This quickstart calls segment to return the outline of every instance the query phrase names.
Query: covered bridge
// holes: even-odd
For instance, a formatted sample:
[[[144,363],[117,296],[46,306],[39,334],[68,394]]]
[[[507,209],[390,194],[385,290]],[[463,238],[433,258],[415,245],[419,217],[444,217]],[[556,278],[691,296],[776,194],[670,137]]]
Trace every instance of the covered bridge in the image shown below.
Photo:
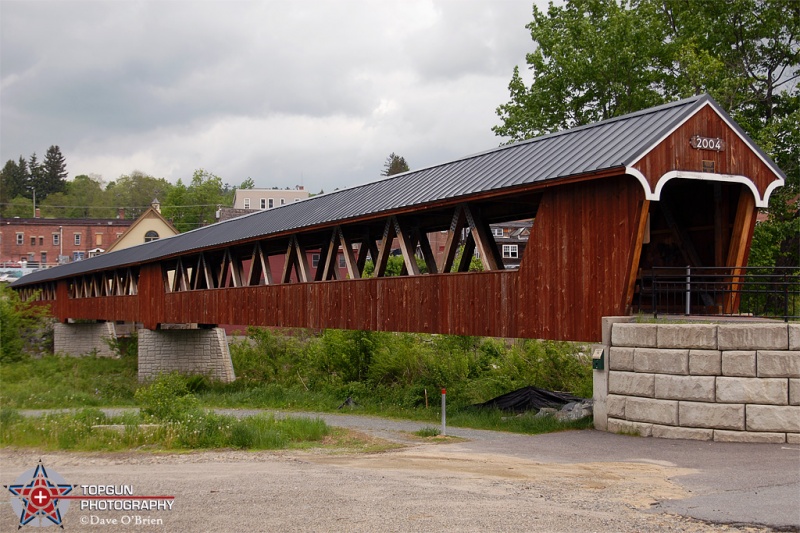
[[[400,331],[592,341],[601,336],[601,317],[631,312],[640,273],[656,266],[745,266],[758,208],[766,206],[771,192],[785,182],[783,174],[711,97],[699,96],[597,123],[541,137],[238,218],[167,238],[25,276],[11,285],[29,299],[39,299],[62,323],[72,319],[139,322],[152,331],[164,324],[193,323]],[[502,252],[496,245],[489,224],[533,218],[529,240],[518,270],[503,270]],[[386,265],[393,248],[405,259],[401,276],[387,276]],[[480,257],[483,272],[467,272],[473,253]],[[375,269],[366,277],[368,257]],[[348,275],[336,267],[340,257]]]

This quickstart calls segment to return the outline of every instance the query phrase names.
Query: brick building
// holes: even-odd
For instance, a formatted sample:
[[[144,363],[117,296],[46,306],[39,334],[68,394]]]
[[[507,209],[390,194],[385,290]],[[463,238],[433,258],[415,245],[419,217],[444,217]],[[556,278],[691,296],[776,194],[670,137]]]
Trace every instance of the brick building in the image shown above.
[[[0,264],[5,267],[16,267],[39,268],[55,266],[59,263],[59,256],[62,256],[62,262],[70,262],[87,258],[106,249],[133,224],[135,220],[115,219],[89,219],[43,218],[0,218]]]

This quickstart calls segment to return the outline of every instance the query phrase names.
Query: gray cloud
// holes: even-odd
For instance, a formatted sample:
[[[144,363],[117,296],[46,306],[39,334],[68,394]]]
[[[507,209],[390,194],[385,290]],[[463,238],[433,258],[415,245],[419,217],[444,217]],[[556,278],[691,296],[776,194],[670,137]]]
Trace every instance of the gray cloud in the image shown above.
[[[313,190],[348,186],[376,179],[389,152],[401,153],[415,169],[499,145],[489,128],[497,122],[493,109],[507,99],[507,85],[514,65],[523,63],[531,44],[525,25],[530,20],[531,0],[404,1],[192,2],[174,1],[56,2],[4,0],[0,5],[0,157],[4,161],[59,145],[67,158],[69,174],[96,173],[109,180],[136,169],[173,180],[190,178],[194,169],[205,168],[234,185],[251,176],[258,186],[292,186],[302,181]]]

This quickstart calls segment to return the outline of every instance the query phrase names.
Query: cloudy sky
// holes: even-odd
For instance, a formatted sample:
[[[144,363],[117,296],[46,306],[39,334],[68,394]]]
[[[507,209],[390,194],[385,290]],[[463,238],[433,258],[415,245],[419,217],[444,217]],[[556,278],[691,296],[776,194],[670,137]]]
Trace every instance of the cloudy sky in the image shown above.
[[[532,0],[432,0],[132,1],[0,1],[0,163],[36,152],[40,159],[51,144],[60,145],[71,176],[94,173],[108,182],[136,170],[172,181],[190,179],[194,169],[203,168],[235,186],[250,176],[259,187],[304,185],[313,192],[356,185],[377,179],[390,152],[404,156],[413,169],[429,166],[497,146],[502,141],[489,130],[498,120],[494,108],[508,100],[507,86],[515,65],[523,66],[533,43],[525,26],[531,19]]]

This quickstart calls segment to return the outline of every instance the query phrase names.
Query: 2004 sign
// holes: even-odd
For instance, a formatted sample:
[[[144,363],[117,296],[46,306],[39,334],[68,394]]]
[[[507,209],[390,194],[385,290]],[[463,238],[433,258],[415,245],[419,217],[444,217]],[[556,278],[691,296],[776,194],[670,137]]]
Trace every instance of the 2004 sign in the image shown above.
[[[724,151],[725,147],[725,142],[720,138],[714,138],[704,137],[697,135],[695,135],[690,138],[690,145],[696,149],[720,151]]]

